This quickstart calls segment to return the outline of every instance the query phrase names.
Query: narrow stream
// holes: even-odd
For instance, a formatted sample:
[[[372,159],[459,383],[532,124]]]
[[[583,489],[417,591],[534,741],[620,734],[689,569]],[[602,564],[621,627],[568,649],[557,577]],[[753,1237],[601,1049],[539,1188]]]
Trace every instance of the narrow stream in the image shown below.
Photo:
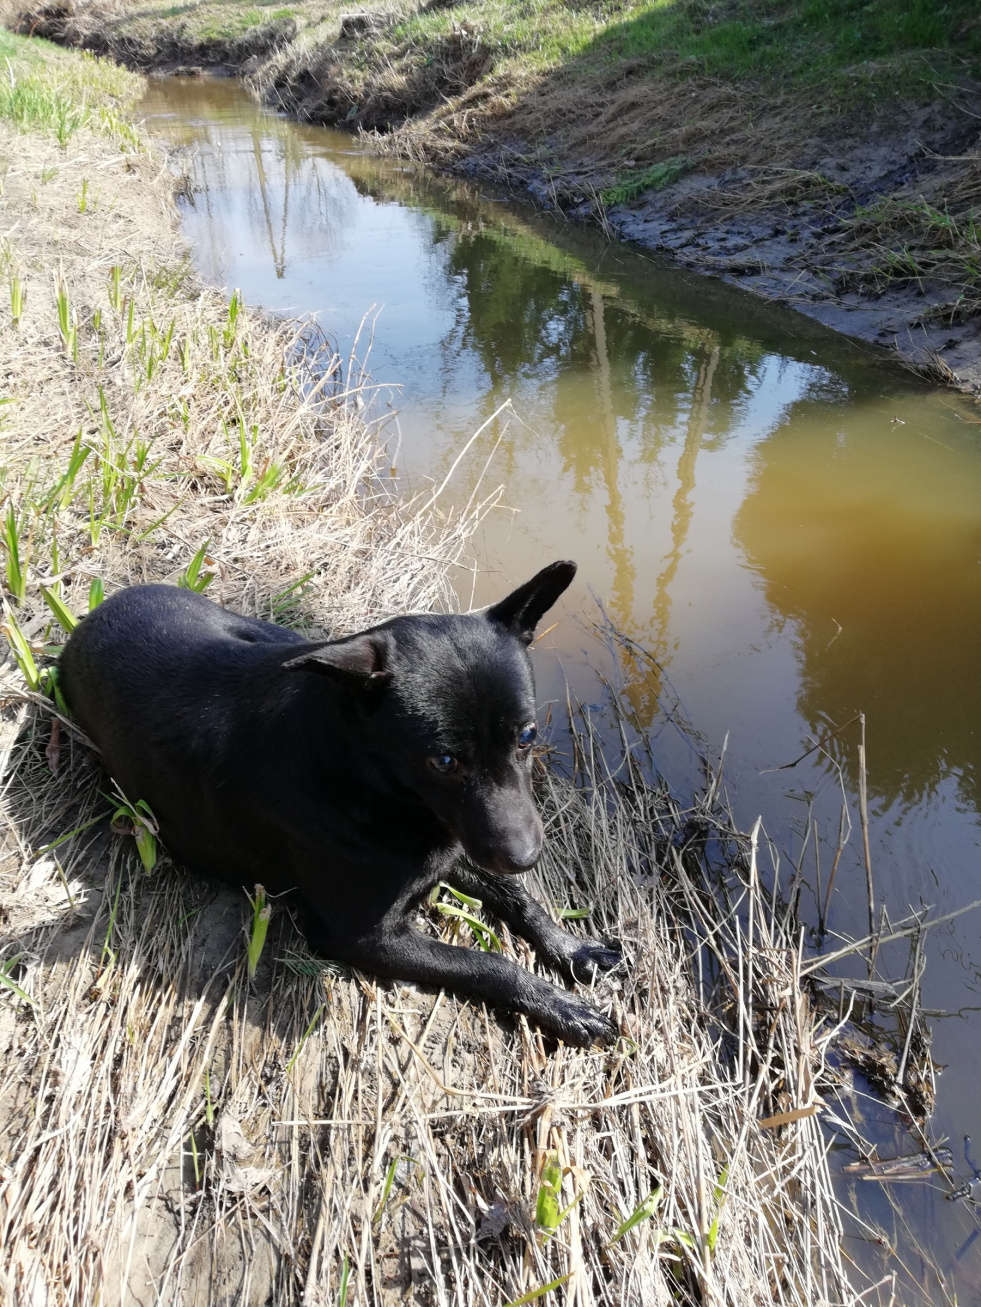
[[[794,859],[810,819],[824,842],[824,878],[837,838],[844,780],[855,829],[841,861],[829,926],[854,937],[868,922],[857,808],[857,726],[790,770],[773,771],[862,709],[867,719],[871,848],[879,899],[894,919],[928,903],[941,915],[981,897],[979,783],[981,769],[981,426],[977,407],[788,312],[476,190],[359,153],[350,137],[265,114],[233,82],[174,78],[152,82],[142,109],[152,130],[196,149],[187,161],[197,189],[183,216],[197,265],[205,276],[278,313],[313,314],[346,350],[369,312],[374,315],[370,369],[397,414],[388,432],[402,484],[418,488],[444,477],[470,436],[509,398],[514,412],[490,422],[453,475],[450,501],[464,504],[489,459],[483,486],[504,485],[503,505],[487,517],[478,542],[481,575],[458,577],[463,600],[483,603],[554,558],[575,557],[581,570],[552,642],[557,655],[538,653],[541,695],[560,696],[565,675],[587,700],[602,697],[577,609],[595,615],[597,599],[619,628],[653,654],[662,672],[629,664],[624,689],[638,719],[655,731],[658,766],[672,783],[691,784],[694,753],[690,738],[670,724],[677,709],[716,757],[728,736],[726,774],[737,819],[746,827],[762,812],[775,843]],[[935,1010],[933,1056],[944,1065],[932,1134],[948,1137],[961,1181],[981,1162],[981,910],[930,933],[923,1002]],[[928,1301],[981,1302],[981,1242],[973,1202],[945,1202],[941,1184],[865,1185],[840,1177],[849,1205],[899,1249]],[[885,1157],[915,1147],[891,1111],[858,1096],[849,1103]],[[817,921],[812,852],[808,853],[806,915]],[[856,1236],[849,1252],[868,1266],[875,1258]]]

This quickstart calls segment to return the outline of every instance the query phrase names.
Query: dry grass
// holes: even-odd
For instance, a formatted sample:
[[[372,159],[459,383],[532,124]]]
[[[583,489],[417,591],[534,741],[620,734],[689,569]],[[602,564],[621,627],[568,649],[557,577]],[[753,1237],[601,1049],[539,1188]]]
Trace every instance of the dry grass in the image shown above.
[[[314,328],[279,327],[195,284],[176,237],[171,188],[161,161],[138,149],[121,152],[90,133],[79,133],[64,151],[53,140],[22,149],[11,134],[3,199],[8,232],[3,253],[6,286],[19,285],[25,308],[17,328],[8,302],[2,306],[0,349],[5,381],[3,487],[16,509],[20,552],[34,579],[56,577],[72,611],[83,611],[91,580],[102,577],[106,585],[178,578],[204,543],[216,578],[210,594],[251,611],[297,600],[301,577],[305,618],[333,631],[363,623],[365,615],[429,606],[448,598],[442,565],[458,555],[466,530],[445,532],[434,563],[435,523],[384,499],[375,477],[378,435],[360,416],[368,384],[355,365],[336,358]],[[46,622],[36,587],[16,618],[31,636]],[[70,484],[61,486],[77,442],[88,455]],[[59,293],[68,326],[59,318]]]
[[[981,156],[978,152],[943,162],[948,166],[939,174],[916,187],[908,186],[861,209],[849,220],[841,247],[848,255],[860,257],[862,266],[858,272],[847,271],[842,278],[843,287],[872,289],[876,293],[896,286],[916,288],[930,300],[926,316],[950,325],[981,315]]]
[[[244,897],[207,891],[166,870],[147,879],[127,842],[87,832],[38,860],[40,841],[106,804],[93,795],[94,763],[73,753],[56,780],[46,770],[47,716],[32,710],[26,729],[12,717],[5,792],[22,848],[8,863],[8,948],[20,953],[15,982],[31,1000],[4,1004],[1,1030],[15,1071],[6,1081],[2,1111],[9,1123],[0,1191],[0,1230],[9,1255],[7,1291],[32,1304],[119,1301],[309,1304],[350,1303],[505,1304],[554,1284],[549,1301],[571,1304],[768,1303],[818,1304],[854,1302],[839,1252],[840,1227],[816,1111],[832,1029],[812,1015],[801,988],[799,927],[761,883],[754,840],[738,839],[710,805],[682,812],[633,765],[609,780],[589,716],[576,717],[576,782],[540,772],[548,838],[538,891],[557,906],[590,907],[590,926],[621,937],[631,963],[623,979],[600,981],[595,998],[630,1031],[612,1054],[547,1048],[525,1022],[505,1029],[482,1008],[317,964],[306,957],[283,912],[254,987],[245,979]],[[544,1166],[559,1167],[558,1225],[540,1222]],[[722,841],[729,869],[709,866],[708,848]],[[528,950],[505,936],[505,949],[531,964]]]
[[[689,77],[684,84],[652,77],[644,64],[625,61],[613,70],[607,68],[589,78],[559,72],[551,76],[504,73],[483,82],[405,129],[400,138],[417,154],[425,148],[440,162],[499,141],[505,150],[523,142],[525,150],[545,140],[555,161],[605,177],[625,159],[640,168],[674,157],[694,157],[703,171],[723,169],[737,163],[763,163],[792,146],[797,105],[792,97],[702,77]]]

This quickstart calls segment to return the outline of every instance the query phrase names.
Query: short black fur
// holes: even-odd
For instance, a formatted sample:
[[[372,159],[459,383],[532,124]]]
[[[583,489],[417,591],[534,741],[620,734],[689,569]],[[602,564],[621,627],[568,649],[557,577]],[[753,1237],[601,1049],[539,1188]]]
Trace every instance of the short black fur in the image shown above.
[[[419,900],[443,879],[478,897],[554,966],[580,978],[617,964],[620,954],[596,940],[575,939],[555,924],[514,875],[536,864],[544,838],[531,784],[534,686],[528,648],[538,621],[573,579],[575,564],[558,561],[483,614],[402,616],[344,640],[308,643],[289,630],[229,612],[187,589],[145,585],[120,591],[83,620],[70,637],[60,663],[61,686],[78,722],[99,746],[107,770],[130,799],[149,803],[169,851],[194,872],[250,887],[259,881],[272,891],[298,890],[306,936],[315,950],[377,975],[442,986],[524,1014],[552,1034],[574,1045],[611,1041],[615,1026],[594,1008],[496,954],[442,944],[416,930],[411,921]]]

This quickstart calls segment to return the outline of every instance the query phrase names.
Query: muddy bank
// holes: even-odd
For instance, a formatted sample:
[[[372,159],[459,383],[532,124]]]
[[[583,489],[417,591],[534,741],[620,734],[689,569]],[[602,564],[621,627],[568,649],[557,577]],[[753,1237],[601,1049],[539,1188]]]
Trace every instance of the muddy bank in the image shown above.
[[[7,7],[3,21],[18,34],[40,38],[116,60],[132,70],[188,75],[203,71],[246,76],[297,36],[297,24],[286,15],[246,26],[240,33],[213,33],[191,27],[185,18],[173,17],[166,22],[143,24],[120,21],[120,14],[59,3],[28,11]]]
[[[934,380],[981,393],[981,248],[973,213],[981,195],[981,86],[964,75],[929,87],[932,99],[815,97],[814,90],[766,92],[748,82],[730,83],[693,74],[682,82],[653,74],[644,60],[624,61],[613,75],[573,63],[531,75],[509,66],[481,26],[466,18],[428,35],[406,37],[404,11],[382,8],[343,14],[339,8],[229,11],[219,33],[210,19],[163,10],[57,5],[7,16],[15,29],[112,56],[132,67],[162,71],[219,70],[240,75],[258,99],[302,120],[370,133],[375,147],[446,170],[500,184],[573,221],[596,222],[613,235],[807,313],[835,329],[893,352]],[[855,87],[874,75],[864,66],[855,73]],[[429,3],[414,16],[448,7]],[[888,82],[888,67],[873,73]]]
[[[895,277],[889,271],[901,259],[914,260],[906,244],[911,239],[939,264],[943,261],[926,232],[917,229],[926,203],[945,213],[948,193],[959,187],[981,187],[981,171],[973,161],[952,168],[936,154],[958,151],[957,133],[934,117],[935,130],[899,138],[886,133],[833,146],[818,138],[792,165],[735,167],[718,173],[694,173],[661,189],[644,191],[630,202],[599,207],[588,198],[596,179],[571,169],[558,196],[554,177],[503,152],[469,157],[456,166],[467,176],[521,185],[546,208],[563,208],[573,220],[599,220],[614,236],[669,255],[685,265],[805,313],[833,329],[893,351],[932,380],[981,393],[981,333],[976,309],[957,280],[940,266]],[[877,221],[862,214],[867,205],[886,208]],[[891,218],[892,234],[876,229]]]

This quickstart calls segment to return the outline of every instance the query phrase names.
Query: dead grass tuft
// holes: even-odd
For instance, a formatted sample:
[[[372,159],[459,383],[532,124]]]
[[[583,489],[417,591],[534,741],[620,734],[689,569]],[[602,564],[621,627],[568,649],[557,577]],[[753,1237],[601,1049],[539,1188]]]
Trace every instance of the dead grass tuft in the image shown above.
[[[842,276],[843,288],[861,288],[878,293],[896,286],[915,286],[929,296],[928,318],[951,325],[981,315],[981,153],[946,162],[954,165],[937,177],[929,177],[858,209],[848,224],[843,249],[862,260],[858,272]]]
[[[135,1301],[309,1304],[347,1302],[503,1305],[552,1286],[568,1304],[853,1303],[839,1248],[840,1228],[817,1111],[833,1027],[812,1013],[800,985],[801,935],[793,916],[761,885],[756,835],[738,838],[711,799],[684,811],[628,761],[611,780],[591,717],[574,713],[575,777],[564,781],[548,766],[540,774],[548,837],[537,891],[558,910],[587,912],[590,928],[620,937],[631,960],[625,976],[600,980],[594,997],[630,1031],[612,1054],[548,1048],[524,1022],[505,1028],[483,1008],[317,963],[305,954],[281,909],[253,987],[247,982],[244,899],[204,889],[166,870],[147,878],[126,842],[90,830],[38,860],[40,840],[99,809],[92,759],[67,746],[64,775],[53,781],[44,758],[48,716],[32,709],[24,727],[9,719],[5,801],[23,843],[7,860],[6,881],[21,884],[6,934],[24,1001],[0,1008],[16,1071],[5,1080],[2,1108],[8,1124],[0,1184],[0,1228],[11,1285],[29,1302]],[[534,966],[528,947],[503,935],[506,952]]]

